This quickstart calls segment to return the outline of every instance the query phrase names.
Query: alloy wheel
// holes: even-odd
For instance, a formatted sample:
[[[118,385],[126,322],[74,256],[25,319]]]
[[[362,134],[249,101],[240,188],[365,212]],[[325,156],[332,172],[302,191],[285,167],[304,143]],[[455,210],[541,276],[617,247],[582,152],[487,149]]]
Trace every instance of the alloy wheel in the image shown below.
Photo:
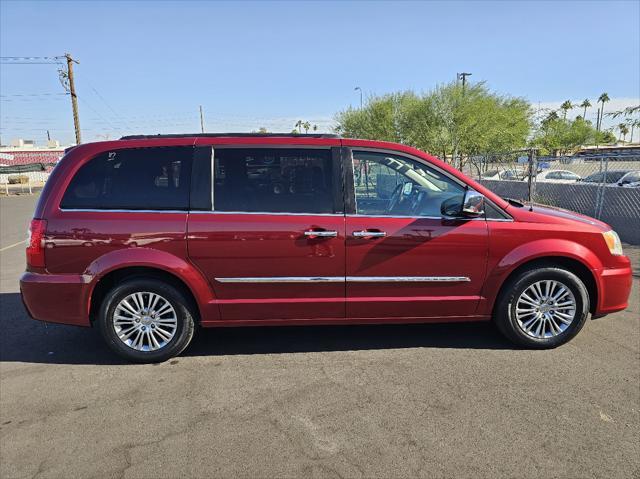
[[[534,283],[527,287],[520,295],[516,302],[515,314],[517,323],[524,333],[536,339],[545,339],[557,336],[565,331],[572,323],[576,315],[576,300],[571,290],[561,282],[554,280],[543,280]]]
[[[119,302],[114,311],[113,318],[113,327],[119,339],[129,347],[138,351],[155,351],[163,348],[173,339],[177,331],[178,321],[175,309],[167,299],[158,294],[151,292],[135,292],[127,296]]]

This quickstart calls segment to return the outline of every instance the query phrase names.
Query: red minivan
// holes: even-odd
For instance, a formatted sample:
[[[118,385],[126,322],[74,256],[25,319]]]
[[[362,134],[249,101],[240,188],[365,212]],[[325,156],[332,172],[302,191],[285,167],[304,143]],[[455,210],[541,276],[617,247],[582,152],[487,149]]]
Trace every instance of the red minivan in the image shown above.
[[[505,200],[438,159],[405,145],[324,135],[187,134],[183,135],[131,136],[114,141],[85,144],[70,149],[51,174],[36,208],[27,249],[27,269],[20,281],[23,300],[33,319],[83,326],[96,326],[112,350],[130,360],[141,362],[163,361],[184,351],[197,327],[266,325],[396,323],[493,320],[506,337],[525,347],[551,348],[567,342],[581,330],[590,312],[594,318],[626,308],[632,282],[631,267],[616,233],[600,221],[566,211]]]

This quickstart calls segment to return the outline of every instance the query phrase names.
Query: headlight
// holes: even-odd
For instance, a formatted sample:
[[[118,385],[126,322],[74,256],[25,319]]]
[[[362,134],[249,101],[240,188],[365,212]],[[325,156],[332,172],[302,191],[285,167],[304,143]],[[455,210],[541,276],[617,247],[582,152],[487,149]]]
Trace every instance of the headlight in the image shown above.
[[[612,255],[622,255],[624,254],[619,236],[615,231],[612,230],[602,233],[606,243]]]

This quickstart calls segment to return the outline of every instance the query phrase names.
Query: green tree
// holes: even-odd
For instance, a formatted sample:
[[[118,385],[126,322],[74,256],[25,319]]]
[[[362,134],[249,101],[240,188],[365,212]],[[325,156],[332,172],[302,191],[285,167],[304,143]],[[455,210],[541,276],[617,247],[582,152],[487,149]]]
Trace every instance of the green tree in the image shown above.
[[[615,142],[615,137],[609,132],[600,132],[588,121],[579,116],[573,121],[560,118],[556,115],[548,115],[541,123],[539,127],[534,134],[531,141],[531,145],[541,149],[544,154],[551,154],[555,156],[568,154],[583,145],[596,144],[603,144]]]
[[[582,109],[583,107],[583,117],[586,121],[586,112],[588,107],[589,109],[592,105],[589,99],[586,99],[582,101],[583,102],[579,105]]]
[[[566,119],[567,112],[572,109],[574,108],[574,106],[570,100],[566,100],[561,104],[560,109],[564,110],[563,111],[563,118]]]
[[[456,166],[460,167],[474,158],[488,153],[512,150],[526,145],[531,125],[531,106],[523,99],[502,96],[490,91],[483,82],[467,86],[463,89],[455,83],[438,86],[427,94],[418,95],[410,91],[390,94],[379,97],[372,97],[361,110],[350,108],[338,113],[336,117],[338,125],[336,130],[344,136],[374,139],[404,143],[433,153],[450,162],[455,154]]]

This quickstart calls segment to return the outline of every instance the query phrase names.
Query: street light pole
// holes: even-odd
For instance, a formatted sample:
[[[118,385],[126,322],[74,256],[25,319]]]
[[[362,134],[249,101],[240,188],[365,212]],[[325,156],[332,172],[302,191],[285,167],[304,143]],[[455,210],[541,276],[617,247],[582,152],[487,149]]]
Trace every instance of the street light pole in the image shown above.
[[[354,88],[354,91],[359,91],[360,95],[360,108],[362,111],[363,105],[363,95],[361,87],[358,86]]]

